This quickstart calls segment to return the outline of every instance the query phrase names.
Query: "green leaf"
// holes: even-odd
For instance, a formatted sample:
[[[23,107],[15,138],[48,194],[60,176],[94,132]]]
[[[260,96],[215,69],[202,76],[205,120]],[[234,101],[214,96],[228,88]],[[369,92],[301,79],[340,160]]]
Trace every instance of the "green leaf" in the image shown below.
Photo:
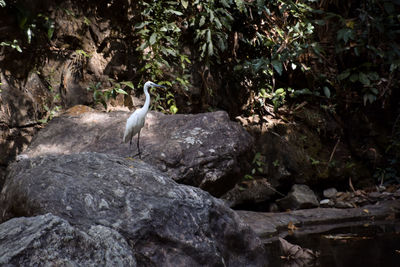
[[[157,33],[154,32],[150,37],[149,41],[150,45],[151,45],[155,44],[157,37]]]
[[[172,105],[171,107],[170,105],[170,110],[172,114],[176,114],[178,112],[178,108],[174,105]]]
[[[209,30],[207,30],[207,36],[206,34],[207,42],[211,42],[211,31]]]
[[[184,8],[187,9],[188,5],[188,1],[185,0],[181,0],[181,3]]]
[[[178,16],[180,16],[184,14],[182,12],[170,9],[169,9],[164,11],[167,13],[169,13],[174,14]]]
[[[272,60],[271,63],[273,67],[277,72],[280,76],[282,74],[283,68],[282,62],[278,60]]]
[[[399,69],[400,64],[397,62],[393,62],[390,66],[390,71],[392,72],[396,70],[398,67]]]
[[[47,32],[48,39],[51,40],[54,32],[54,25],[51,25],[53,26],[49,28]]]
[[[222,29],[222,25],[219,19],[217,18],[219,17],[215,17],[214,20],[215,25],[217,29]]]
[[[364,106],[367,104],[367,100],[371,105],[376,99],[376,96],[372,94],[366,93],[368,94],[364,94],[363,98]]]
[[[218,43],[217,43],[219,48],[222,52],[226,50],[226,46],[225,42],[223,38],[220,37],[222,36],[218,36]]]
[[[204,43],[201,48],[202,54],[206,52],[207,44],[208,43]]]
[[[213,44],[211,41],[208,45],[208,55],[211,56],[214,54],[214,49]]]
[[[339,80],[343,80],[350,76],[350,71],[347,70],[343,72],[337,76],[338,81]]]
[[[209,10],[209,19],[212,24],[214,21],[215,16],[213,11],[211,10]]]
[[[280,95],[284,93],[285,92],[283,88],[280,88],[276,90],[275,93],[276,95]]]
[[[351,78],[349,78],[352,83],[353,83],[359,80],[359,76],[358,73],[354,73],[349,77]]]
[[[15,45],[14,47],[18,52],[22,53],[22,50],[19,45]]]
[[[172,49],[164,47],[161,47],[161,51],[166,55],[168,56],[169,55],[176,56],[176,51]]]
[[[323,89],[324,93],[327,98],[330,98],[331,94],[330,89],[326,86],[324,86]]]
[[[348,39],[354,39],[354,34],[352,29],[348,28],[342,28],[344,29],[340,29],[337,33],[337,40],[343,40],[345,44],[346,43],[350,40]]]
[[[304,89],[296,90],[295,89],[294,94],[295,96],[306,95],[310,95],[313,93],[307,88],[302,88]]]
[[[369,80],[367,75],[365,73],[361,72],[359,74],[359,81],[365,86],[369,86],[370,84],[370,80]]]
[[[200,18],[199,27],[202,27],[205,23],[205,17],[203,16]]]
[[[374,95],[378,95],[379,94],[379,90],[375,88],[370,88],[370,90]]]
[[[103,94],[99,91],[95,90],[93,94],[93,98],[95,101],[99,101],[101,99],[102,95]]]
[[[91,22],[85,15],[84,20],[84,24],[88,26],[92,23]]]
[[[134,89],[134,86],[132,82],[128,81],[122,81],[121,84],[125,85],[131,88],[132,89]]]
[[[249,174],[246,174],[244,177],[244,179],[249,180],[253,179],[253,176]],[[246,189],[242,187],[238,188],[242,191],[243,191]]]
[[[227,1],[225,0],[220,0],[221,4],[227,8],[229,8],[230,7]]]
[[[235,3],[240,12],[243,12],[244,10],[244,1],[242,0],[235,0]]]
[[[139,23],[134,26],[136,30],[137,29],[141,29],[145,26],[149,24],[151,22],[146,21],[145,22]]]
[[[119,88],[115,90],[118,94],[123,94],[128,95],[127,92],[122,89]]]
[[[85,56],[85,57],[89,58],[92,56],[88,54],[83,50],[80,49],[75,51],[76,53],[76,54]]]
[[[378,73],[374,72],[370,72],[369,74],[368,72],[368,77],[369,79],[374,81],[379,80],[379,76]]]

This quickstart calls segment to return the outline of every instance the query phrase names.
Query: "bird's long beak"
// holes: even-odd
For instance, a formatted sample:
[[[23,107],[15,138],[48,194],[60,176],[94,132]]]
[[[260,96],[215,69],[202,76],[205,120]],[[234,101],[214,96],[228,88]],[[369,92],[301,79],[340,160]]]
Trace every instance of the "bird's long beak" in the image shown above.
[[[155,84],[153,84],[153,86],[162,88],[166,88],[166,87],[161,85]]]

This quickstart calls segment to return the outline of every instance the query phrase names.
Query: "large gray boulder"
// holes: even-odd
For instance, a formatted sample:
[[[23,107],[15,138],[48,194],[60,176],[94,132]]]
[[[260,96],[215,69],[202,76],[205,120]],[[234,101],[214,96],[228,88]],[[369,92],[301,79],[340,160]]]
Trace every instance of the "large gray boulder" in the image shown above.
[[[239,218],[236,213],[224,205],[222,201],[214,198],[206,192],[194,187],[178,184],[158,170],[139,160],[131,160],[112,155],[86,152],[77,154],[57,156],[47,156],[24,159],[10,165],[10,171],[0,196],[0,209],[1,221],[20,216],[34,216],[47,213],[51,213],[86,231],[97,225],[113,229],[121,234],[130,246],[139,266],[262,266],[267,264],[265,252],[258,238]]]
[[[156,112],[151,112],[147,115],[146,126],[141,130],[140,141],[143,160],[153,165],[178,182],[199,187],[216,196],[220,196],[234,186],[237,181],[241,179],[247,167],[248,156],[251,156],[252,138],[238,123],[230,121],[227,113],[222,111],[190,115],[166,115]],[[51,121],[46,128],[40,131],[25,153],[26,157],[33,157],[54,154],[68,154],[86,151],[106,153],[127,157],[137,154],[135,136],[132,147],[121,142],[126,120],[131,113],[125,112],[113,112],[109,113],[97,112],[84,112],[80,114],[68,115],[68,113]]]
[[[27,217],[14,218],[0,225],[0,265],[15,266],[127,266],[136,266],[136,261],[131,249],[128,244],[120,234],[114,230],[100,225],[94,225],[86,232],[82,231],[77,228],[72,226],[65,220],[51,214],[40,215],[40,216],[25,218]]]

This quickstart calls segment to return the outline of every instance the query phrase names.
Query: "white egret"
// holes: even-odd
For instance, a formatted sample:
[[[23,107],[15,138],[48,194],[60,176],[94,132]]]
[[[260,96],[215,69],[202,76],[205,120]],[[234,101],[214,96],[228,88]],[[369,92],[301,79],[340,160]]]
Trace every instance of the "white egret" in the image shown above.
[[[148,112],[149,107],[150,103],[150,96],[148,92],[148,88],[152,86],[154,87],[158,87],[165,88],[165,86],[162,86],[154,83],[150,81],[147,81],[144,85],[144,91],[146,99],[143,107],[134,111],[134,112],[128,119],[126,123],[126,126],[123,138],[123,142],[127,142],[129,139],[130,143],[130,148],[131,146],[133,137],[138,133],[137,144],[139,158],[141,158],[141,153],[139,145],[140,132],[143,127],[145,123],[145,118]]]

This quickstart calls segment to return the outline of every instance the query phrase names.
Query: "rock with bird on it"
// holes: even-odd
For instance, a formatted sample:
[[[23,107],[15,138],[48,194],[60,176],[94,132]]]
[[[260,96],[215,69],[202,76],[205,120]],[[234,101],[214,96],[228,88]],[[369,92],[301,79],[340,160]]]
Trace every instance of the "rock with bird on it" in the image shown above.
[[[215,196],[220,196],[232,188],[243,176],[248,168],[249,159],[252,155],[253,138],[236,122],[231,121],[227,113],[222,111],[208,113],[167,115],[157,112],[148,112],[146,122],[140,133],[140,145],[142,160],[154,166],[178,182],[199,187],[209,192]],[[124,157],[131,157],[138,152],[136,146],[122,143],[122,139],[125,128],[125,124],[131,112],[116,111],[108,113],[100,112],[88,112],[75,115],[65,114],[53,119],[45,128],[40,131],[24,154],[28,157],[69,154],[87,151],[118,155]],[[133,137],[134,145],[138,137]]]

